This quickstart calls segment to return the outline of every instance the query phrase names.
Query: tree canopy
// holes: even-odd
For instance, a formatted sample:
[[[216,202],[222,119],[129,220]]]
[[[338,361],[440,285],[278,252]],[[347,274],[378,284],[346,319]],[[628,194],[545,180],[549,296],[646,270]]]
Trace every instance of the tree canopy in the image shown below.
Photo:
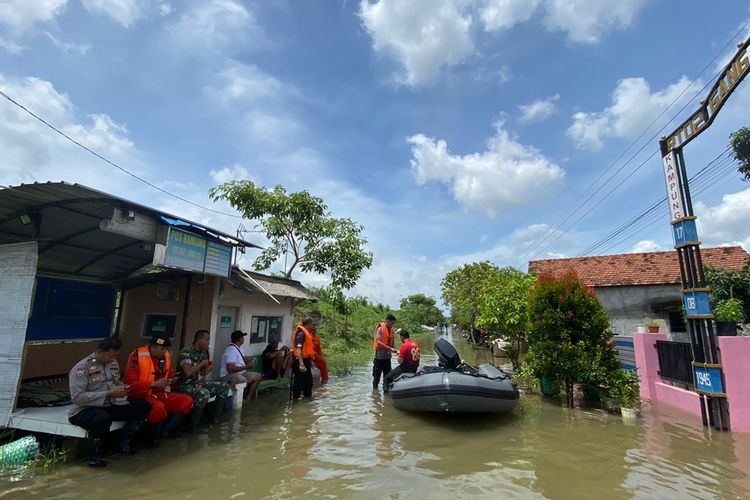
[[[706,282],[711,291],[710,293],[714,307],[718,303],[733,298],[739,300],[743,309],[743,314],[744,318],[750,318],[750,262],[749,260],[741,270],[729,270],[721,268],[708,266],[704,266]]]
[[[281,185],[269,190],[258,186],[248,179],[224,183],[211,189],[209,193],[214,201],[226,200],[247,219],[258,220],[258,225],[263,228],[270,243],[254,261],[254,270],[266,270],[288,253],[292,256],[284,272],[286,278],[290,278],[298,265],[303,272],[330,273],[332,286],[346,289],[354,287],[363,270],[372,266],[373,254],[365,250],[366,240],[362,235],[364,227],[347,218],[334,218],[321,198],[312,195],[306,191],[288,193]]]
[[[744,127],[729,135],[730,137],[730,144],[733,150],[735,159],[739,162],[738,170],[743,176],[744,180],[749,181],[750,179],[750,128]]]
[[[492,275],[498,271],[497,267],[486,261],[476,263],[466,264],[446,274],[441,283],[442,299],[451,309],[451,321],[463,328],[473,327],[476,323],[481,296],[481,285]]]
[[[592,290],[583,286],[572,272],[560,277],[545,275],[540,276],[530,295],[529,304],[529,329],[527,336],[529,351],[526,359],[536,374],[565,386],[569,407],[573,406],[573,385],[596,386],[607,382],[614,372],[619,369],[609,331],[609,318]]]
[[[501,338],[509,342],[505,349],[514,366],[518,366],[521,344],[524,338],[528,323],[528,301],[530,293],[536,281],[536,277],[518,270],[512,267],[506,267],[489,274],[480,287],[480,299],[478,305],[478,311],[477,326],[497,334]]]
[[[411,332],[422,331],[422,325],[433,326],[437,324],[443,320],[443,314],[436,305],[436,300],[423,294],[415,294],[404,298],[400,302],[400,310],[397,315],[398,321],[398,326]]]

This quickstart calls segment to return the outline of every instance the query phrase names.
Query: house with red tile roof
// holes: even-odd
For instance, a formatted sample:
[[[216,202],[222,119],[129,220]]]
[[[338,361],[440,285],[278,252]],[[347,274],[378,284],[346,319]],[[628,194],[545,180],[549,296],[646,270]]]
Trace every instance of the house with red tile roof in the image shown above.
[[[669,332],[677,334],[675,340],[687,340],[684,333],[686,329],[681,310],[680,273],[676,251],[636,253],[573,258],[538,260],[530,261],[528,271],[538,275],[548,273],[559,275],[572,270],[584,285],[592,287],[609,315],[614,335],[630,335],[649,318],[653,319]],[[732,270],[742,269],[750,256],[739,246],[702,248],[701,254],[704,265]]]

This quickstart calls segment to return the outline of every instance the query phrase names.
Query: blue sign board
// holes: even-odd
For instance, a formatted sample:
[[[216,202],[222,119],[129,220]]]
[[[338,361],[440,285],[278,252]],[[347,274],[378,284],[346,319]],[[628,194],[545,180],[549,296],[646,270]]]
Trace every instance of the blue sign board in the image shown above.
[[[164,264],[166,266],[199,272],[203,273],[206,254],[206,240],[197,235],[171,227],[170,227],[167,235],[166,250]]]
[[[229,277],[232,255],[231,246],[217,242],[208,240],[202,236],[178,229],[170,226],[168,230],[163,261],[157,262],[155,257],[155,263],[163,266],[225,277]]]
[[[228,277],[231,264],[231,260],[232,254],[230,246],[218,243],[208,240],[205,264],[204,273],[226,277]]]
[[[721,368],[717,366],[700,366],[694,365],[693,367],[695,379],[695,387],[696,391],[708,394],[720,396],[724,396],[724,390],[722,380],[722,375]]]
[[[695,219],[684,219],[672,225],[675,247],[679,247],[689,243],[699,244]]]
[[[709,300],[709,291],[683,290],[683,304],[685,313],[688,318],[693,317],[701,317],[710,316],[711,312]]]

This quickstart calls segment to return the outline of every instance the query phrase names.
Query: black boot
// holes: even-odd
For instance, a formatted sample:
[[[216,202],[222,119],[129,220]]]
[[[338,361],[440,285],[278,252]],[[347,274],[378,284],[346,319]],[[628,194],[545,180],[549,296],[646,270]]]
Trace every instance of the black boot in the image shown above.
[[[228,398],[217,397],[211,405],[209,413],[209,418],[211,423],[214,424],[220,423],[223,412]]]
[[[86,464],[93,468],[97,468],[106,467],[109,463],[102,458],[102,449],[103,439],[88,438],[86,444]]]
[[[143,422],[140,420],[132,420],[127,422],[125,426],[122,428],[120,438],[118,445],[118,451],[123,454],[134,454],[135,452],[131,446],[132,440]]]
[[[181,411],[170,415],[163,421],[161,433],[161,438],[168,438],[177,437],[178,433],[176,429],[178,425],[183,421],[184,415]]]
[[[204,406],[199,406],[195,405],[191,411],[187,423],[187,431],[191,433],[195,431],[199,424],[204,410]]]

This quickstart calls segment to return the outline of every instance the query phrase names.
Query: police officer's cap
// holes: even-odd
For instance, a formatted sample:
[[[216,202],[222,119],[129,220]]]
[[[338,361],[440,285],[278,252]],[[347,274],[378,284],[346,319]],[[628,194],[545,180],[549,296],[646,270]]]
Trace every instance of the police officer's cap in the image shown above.
[[[164,347],[171,347],[171,342],[169,338],[162,334],[156,334],[152,336],[150,343],[152,345],[156,345]]]

